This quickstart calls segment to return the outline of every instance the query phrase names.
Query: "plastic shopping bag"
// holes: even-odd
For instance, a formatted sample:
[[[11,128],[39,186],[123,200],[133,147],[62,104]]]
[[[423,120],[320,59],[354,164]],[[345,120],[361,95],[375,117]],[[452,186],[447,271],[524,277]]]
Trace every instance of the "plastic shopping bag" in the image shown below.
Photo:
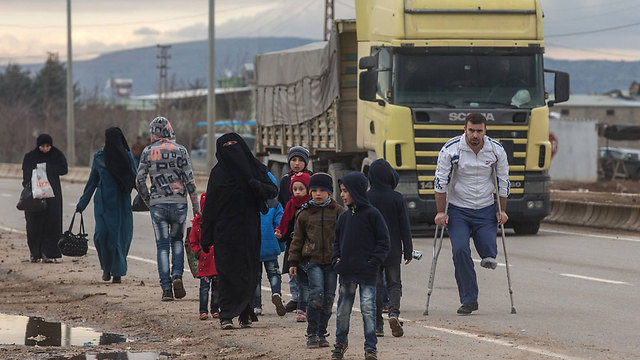
[[[50,183],[47,177],[46,170],[46,163],[38,163],[35,169],[32,170],[32,176],[31,180],[32,186],[32,194],[34,199],[50,198],[54,197],[54,193]]]

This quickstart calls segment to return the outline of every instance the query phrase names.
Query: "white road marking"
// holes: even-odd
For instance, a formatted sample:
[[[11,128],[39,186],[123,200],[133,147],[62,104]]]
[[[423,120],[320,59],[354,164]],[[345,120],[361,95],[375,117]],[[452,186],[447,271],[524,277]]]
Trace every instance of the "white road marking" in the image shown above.
[[[600,235],[591,234],[585,233],[571,232],[567,231],[553,230],[545,229],[541,229],[541,232],[548,232],[555,233],[572,235],[584,237],[591,237],[596,238],[616,240],[634,242],[640,242],[640,238],[631,238],[614,236]]]
[[[3,193],[1,194],[0,195],[0,196],[5,197],[13,197],[13,194]]]
[[[559,274],[562,276],[580,279],[599,282],[621,285],[634,286],[631,284],[626,282],[611,280],[604,279],[600,278],[585,276],[573,274],[563,273],[565,274]]]

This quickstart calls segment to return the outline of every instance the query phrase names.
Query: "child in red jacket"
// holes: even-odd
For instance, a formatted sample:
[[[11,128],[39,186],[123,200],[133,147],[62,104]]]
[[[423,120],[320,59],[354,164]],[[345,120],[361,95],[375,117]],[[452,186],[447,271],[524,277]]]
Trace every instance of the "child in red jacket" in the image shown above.
[[[217,271],[215,265],[213,246],[207,253],[203,252],[200,244],[201,232],[201,215],[196,215],[192,221],[192,228],[189,237],[189,245],[198,260],[197,276],[200,280],[199,311],[199,316],[200,320],[204,320],[208,319],[208,314],[209,290],[211,290],[211,302],[210,309],[213,318],[219,318],[219,295],[217,287]],[[202,193],[200,201],[201,209],[204,208],[206,193]]]

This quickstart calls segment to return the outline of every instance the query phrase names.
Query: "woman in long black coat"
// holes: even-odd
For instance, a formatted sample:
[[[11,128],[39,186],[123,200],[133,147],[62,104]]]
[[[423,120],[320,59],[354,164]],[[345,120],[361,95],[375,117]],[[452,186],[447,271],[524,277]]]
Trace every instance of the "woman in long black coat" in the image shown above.
[[[22,165],[23,175],[23,186],[31,182],[32,170],[36,168],[38,163],[46,163],[47,177],[53,189],[54,197],[46,199],[47,205],[46,210],[39,212],[25,212],[27,235],[27,240],[30,251],[31,262],[37,262],[41,260],[49,262],[62,257],[57,245],[62,233],[62,226],[63,204],[60,177],[68,173],[67,161],[62,151],[53,146],[51,136],[47,134],[38,135],[36,148],[25,155]]]
[[[277,188],[267,175],[267,168],[254,157],[242,137],[234,133],[229,133],[220,137],[216,142],[218,163],[211,171],[207,187],[207,194],[202,215],[203,220],[201,242],[203,250],[213,244],[215,261],[218,274],[220,298],[220,322],[223,329],[232,329],[232,318],[239,316],[240,327],[250,327],[252,320],[257,321],[250,302],[257,285],[260,262],[261,233],[259,212],[267,212],[265,201],[277,195]]]

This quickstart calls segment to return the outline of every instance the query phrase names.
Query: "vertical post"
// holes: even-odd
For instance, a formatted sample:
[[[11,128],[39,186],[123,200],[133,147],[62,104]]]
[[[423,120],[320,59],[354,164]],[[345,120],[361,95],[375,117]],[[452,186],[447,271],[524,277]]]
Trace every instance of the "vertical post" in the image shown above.
[[[334,17],[335,7],[334,0],[325,0],[325,8],[324,31],[324,41],[328,41],[335,16]]]
[[[215,91],[216,87],[215,68],[215,20],[214,16],[215,0],[209,0],[209,51],[208,84],[207,107],[207,165],[210,170],[215,164],[215,155],[216,131],[215,127],[216,117],[216,110]]]
[[[76,162],[75,145],[75,132],[74,109],[74,93],[72,63],[72,41],[71,32],[72,34],[71,25],[71,0],[67,0],[67,62],[66,95],[67,121],[67,144],[66,157],[69,166],[75,166]]]

